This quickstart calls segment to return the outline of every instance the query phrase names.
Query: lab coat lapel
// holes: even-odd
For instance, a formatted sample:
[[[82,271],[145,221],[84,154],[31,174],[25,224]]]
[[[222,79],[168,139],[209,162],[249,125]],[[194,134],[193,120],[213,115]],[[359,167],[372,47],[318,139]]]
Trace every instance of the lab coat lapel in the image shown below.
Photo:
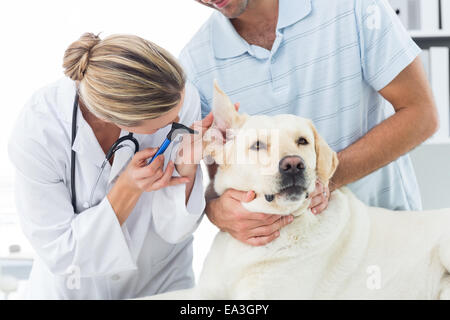
[[[84,119],[80,110],[78,110],[77,119],[77,131],[75,140],[73,145],[72,150],[76,152],[78,156],[82,156],[82,157],[95,165],[101,167],[105,159],[105,155],[100,145],[99,144],[95,135],[88,123]]]

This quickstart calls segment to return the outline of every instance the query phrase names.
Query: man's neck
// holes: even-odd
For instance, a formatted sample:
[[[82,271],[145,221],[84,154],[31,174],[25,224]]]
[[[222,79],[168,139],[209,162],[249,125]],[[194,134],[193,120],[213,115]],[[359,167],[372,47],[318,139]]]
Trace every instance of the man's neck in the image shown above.
[[[234,19],[231,19],[232,22],[251,27],[252,26],[261,23],[261,21],[270,21],[277,20],[278,14],[278,0],[259,0],[255,1],[251,1],[248,6],[246,10],[238,17]]]
[[[230,20],[236,30],[248,43],[258,45],[270,50],[270,49],[275,38],[276,27],[278,19],[278,0],[259,0],[250,2],[250,3],[245,12],[238,17]]]

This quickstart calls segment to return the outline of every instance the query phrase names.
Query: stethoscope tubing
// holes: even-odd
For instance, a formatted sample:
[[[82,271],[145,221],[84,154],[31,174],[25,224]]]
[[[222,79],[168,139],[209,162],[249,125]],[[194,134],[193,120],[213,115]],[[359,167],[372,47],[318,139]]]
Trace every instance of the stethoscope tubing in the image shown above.
[[[74,101],[72,118],[71,139],[71,196],[72,206],[74,210],[75,214],[77,214],[76,201],[75,175],[76,158],[76,154],[74,150],[72,148],[75,141],[77,127],[76,129],[77,120],[78,106],[79,100],[79,96],[78,91],[75,96],[75,101]]]
[[[90,196],[89,206],[93,206],[92,205],[93,194],[106,164],[112,157],[117,150],[121,149],[124,145],[120,144],[125,141],[129,140],[133,142],[135,149],[135,153],[139,152],[139,143],[135,137],[133,137],[133,133],[130,132],[129,134],[118,139],[116,141],[110,148],[106,154],[101,170]],[[72,148],[71,152],[71,200],[72,204],[75,214],[78,214],[77,210],[76,201],[75,173],[76,169],[76,153]],[[75,96],[75,101],[74,101],[72,117],[71,140],[71,147],[73,147],[74,142],[75,142],[77,126],[77,117],[79,100],[79,96],[78,91]]]
[[[107,163],[112,157],[116,151],[123,147],[122,143],[127,140],[133,141],[135,148],[134,153],[139,152],[139,144],[136,138],[133,137],[133,133],[130,132],[129,134],[118,139],[116,141],[110,148],[106,154],[105,159],[102,165],[101,170],[97,178],[93,189],[90,196],[89,205],[91,207],[94,193],[104,169]],[[160,155],[164,153],[172,141],[172,133],[178,129],[183,129],[192,134],[198,132],[181,124],[173,122],[172,128],[167,137],[158,149],[156,153],[147,163],[148,166],[151,163]],[[72,148],[71,152],[71,197],[72,204],[75,214],[77,214],[76,199],[75,176],[76,153]],[[74,142],[75,142],[77,126],[77,116],[79,101],[79,95],[76,91],[75,99],[73,107],[71,135],[71,147],[73,147]]]

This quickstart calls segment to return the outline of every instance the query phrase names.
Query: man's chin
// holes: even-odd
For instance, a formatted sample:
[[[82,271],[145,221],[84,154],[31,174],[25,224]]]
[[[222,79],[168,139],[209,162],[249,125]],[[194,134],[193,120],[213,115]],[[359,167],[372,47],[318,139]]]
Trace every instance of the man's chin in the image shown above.
[[[244,0],[236,2],[234,2],[231,0],[230,3],[229,3],[222,8],[218,8],[214,6],[209,6],[217,10],[223,14],[223,15],[229,19],[235,19],[242,15],[246,10],[248,5],[249,0]]]

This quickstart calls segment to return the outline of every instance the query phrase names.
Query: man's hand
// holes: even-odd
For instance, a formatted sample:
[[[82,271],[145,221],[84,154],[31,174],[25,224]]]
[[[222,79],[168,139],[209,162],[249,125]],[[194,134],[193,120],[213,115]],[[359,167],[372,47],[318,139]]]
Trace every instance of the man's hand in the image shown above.
[[[248,211],[242,206],[241,202],[251,202],[255,197],[255,192],[245,192],[229,189],[222,196],[208,202],[206,210],[207,215],[211,222],[223,231],[227,232],[235,238],[240,241],[253,246],[260,246],[268,244],[280,235],[279,230],[293,221],[293,215],[285,216],[257,213]]]
[[[322,212],[327,208],[329,199],[330,197],[330,191],[328,185],[324,185],[323,183],[318,180],[316,182],[316,188],[313,193],[310,194],[311,202],[309,208],[311,209],[312,213],[316,215],[321,213]]]

